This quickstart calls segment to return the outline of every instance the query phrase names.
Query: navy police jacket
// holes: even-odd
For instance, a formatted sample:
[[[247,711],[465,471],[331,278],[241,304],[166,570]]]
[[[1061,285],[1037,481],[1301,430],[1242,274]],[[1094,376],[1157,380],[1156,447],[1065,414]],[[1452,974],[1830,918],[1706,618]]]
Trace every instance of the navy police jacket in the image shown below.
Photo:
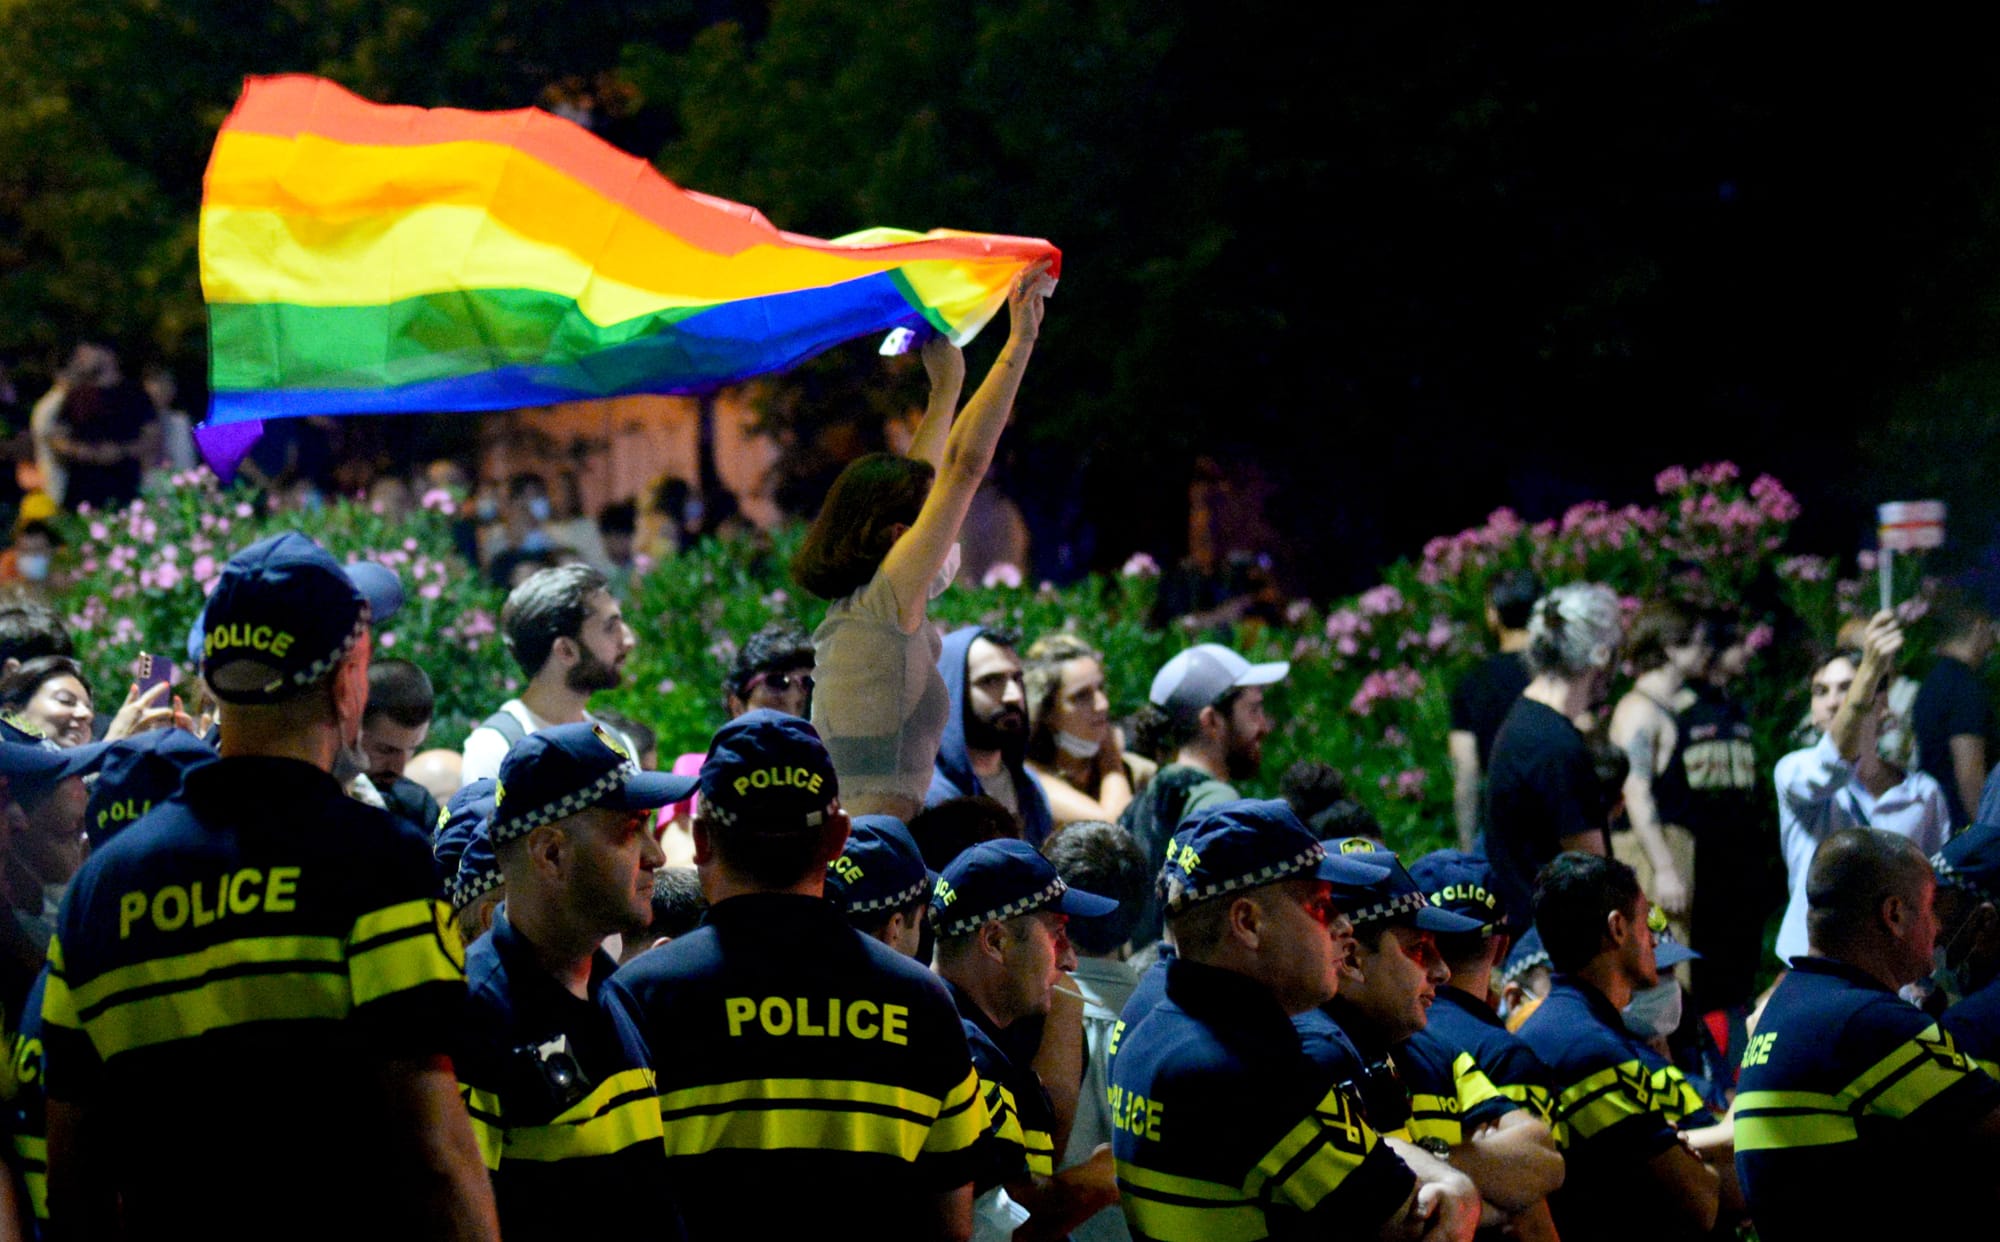
[[[1509,1031],[1490,1005],[1458,988],[1442,985],[1430,1010],[1426,1036],[1471,1057],[1471,1061],[1501,1095],[1545,1122],[1553,1122],[1553,1106],[1548,1069],[1523,1041]],[[1483,1122],[1468,1117],[1468,1123],[1476,1127]]]
[[[381,1073],[390,1062],[428,1061],[452,1054],[464,1008],[463,950],[440,901],[429,844],[387,814],[354,801],[325,771],[292,759],[236,756],[188,772],[183,790],[116,836],[78,871],[60,911],[42,1010],[48,1098],[88,1106],[132,1236],[171,1236],[198,1221],[205,1236],[268,1235],[275,1220],[291,1236],[344,1237],[408,1226],[413,1205],[429,1199],[404,1145],[384,1139]]]
[[[454,1062],[484,1160],[492,1176],[502,1232],[509,1239],[570,1238],[577,1229],[582,1204],[592,1228],[654,1238],[674,1238],[673,1212],[654,1195],[634,1195],[631,1186],[658,1184],[665,1174],[665,1153],[653,1072],[596,1000],[616,963],[600,949],[593,964],[588,999],[577,997],[543,968],[502,907],[489,931],[468,948],[466,958],[471,1011],[465,1046]]]
[[[1930,1184],[1940,1153],[1949,1152],[1978,1121],[2000,1106],[2000,1085],[1976,1067],[1937,1023],[1867,974],[1831,958],[1799,957],[1773,995],[1744,1055],[1735,1106],[1737,1169],[1749,1209],[1764,1242],[1804,1239],[1900,1237],[1927,1231],[1913,1223],[1911,1202],[1898,1189]]]
[[[932,1196],[972,1182],[988,1121],[957,1010],[932,972],[851,927],[840,912],[822,898],[790,894],[749,894],[726,899],[709,910],[701,928],[627,964],[604,986],[604,1001],[639,1045],[656,1074],[670,1188],[691,1238],[739,1238],[749,1209],[768,1237],[823,1232],[829,1205],[865,1198],[870,1231],[884,1237],[907,1235],[925,1219]]]
[[[1634,1212],[1632,1205],[1652,1195],[1647,1161],[1679,1144],[1678,1130],[1715,1124],[1683,1072],[1625,1027],[1619,1012],[1597,988],[1575,977],[1558,974],[1547,997],[1517,1034],[1548,1067],[1555,1095],[1555,1134],[1570,1167],[1563,1188],[1549,1199],[1558,1230],[1563,1237],[1677,1238],[1685,1235],[1677,1221],[1661,1213]]]
[[[1135,1237],[1168,1240],[1368,1236],[1399,1211],[1416,1186],[1413,1173],[1365,1123],[1345,1093],[1302,1052],[1298,1032],[1267,990],[1243,975],[1178,959],[1166,968],[1164,999],[1123,1035],[1112,1065],[1110,1094],[1114,1154],[1126,1218]]]

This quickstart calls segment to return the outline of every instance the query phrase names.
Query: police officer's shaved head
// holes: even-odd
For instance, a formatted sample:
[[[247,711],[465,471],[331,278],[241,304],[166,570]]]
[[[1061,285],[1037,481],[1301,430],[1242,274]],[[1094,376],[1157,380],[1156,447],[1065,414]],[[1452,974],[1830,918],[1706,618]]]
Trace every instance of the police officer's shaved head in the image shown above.
[[[1922,902],[1924,888],[1933,881],[1932,865],[1917,846],[1903,837],[1880,829],[1852,828],[1831,835],[1815,852],[1807,878],[1808,940],[1814,949],[1836,955],[1879,932],[1884,902],[1893,897],[1912,904]]]

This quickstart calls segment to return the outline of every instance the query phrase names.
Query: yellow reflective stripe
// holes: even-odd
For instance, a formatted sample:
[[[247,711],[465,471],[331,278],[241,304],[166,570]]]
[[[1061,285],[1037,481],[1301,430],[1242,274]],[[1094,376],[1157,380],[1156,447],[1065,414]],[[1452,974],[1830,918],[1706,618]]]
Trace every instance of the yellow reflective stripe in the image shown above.
[[[986,1133],[997,1141],[1025,1149],[1026,1139],[1012,1093],[996,1080],[982,1079],[985,1101],[989,1110],[990,1122]]]
[[[1809,1109],[1833,1111],[1844,1111],[1846,1103],[1838,1097],[1818,1092],[1780,1090],[1739,1091],[1734,1103],[1735,1111],[1777,1109]]]
[[[345,951],[339,938],[324,936],[274,936],[233,939],[190,952],[145,960],[106,971],[78,985],[65,988],[64,1005],[77,1016],[79,1025],[90,1027],[96,1012],[122,1002],[121,994],[138,991],[169,994],[179,985],[195,987],[212,981],[211,976],[228,974],[261,976],[267,970],[279,975],[287,972],[277,968],[290,964],[307,973],[322,969],[340,976]]]
[[[473,1131],[484,1164],[490,1172],[499,1169],[504,1143],[504,1117],[499,1095],[461,1082],[460,1094],[467,1108]]]
[[[1140,1234],[1160,1242],[1255,1242],[1268,1236],[1268,1226],[1262,1206],[1246,1198],[1240,1188],[1150,1170],[1122,1160],[1117,1165],[1121,1202],[1128,1219]]]
[[[202,1035],[210,1031],[251,1022],[343,1019],[351,1010],[347,980],[342,973],[290,972],[277,974],[236,975],[167,994],[116,1003],[85,1024],[93,1044],[105,1060],[136,1049]]]
[[[991,1117],[980,1091],[980,1080],[975,1070],[968,1069],[964,1080],[947,1094],[942,1103],[937,1117],[927,1134],[923,1150],[928,1154],[945,1154],[961,1152],[975,1145],[988,1128]]]
[[[38,1221],[48,1220],[46,1174],[47,1142],[45,1137],[15,1133],[12,1137],[12,1147],[16,1157],[15,1164],[28,1193],[34,1218]]]
[[[1901,1120],[1978,1070],[1935,1023],[1896,1047],[1835,1094],[1796,1090],[1756,1090],[1739,1093],[1734,1108],[1737,1151],[1819,1146],[1858,1141],[1858,1118],[1870,1114]]]
[[[1642,1102],[1629,1093],[1630,1080],[1625,1075],[1635,1073],[1644,1078],[1645,1072],[1639,1062],[1631,1061],[1593,1073],[1559,1094],[1556,1101],[1558,1113],[1570,1141],[1591,1138],[1618,1123],[1649,1111]]]
[[[1740,1152],[1785,1148],[1821,1146],[1859,1140],[1855,1119],[1845,1114],[1799,1113],[1745,1114],[1739,1111],[1734,1120],[1735,1149]]]
[[[1313,1113],[1294,1126],[1253,1168],[1243,1188],[1246,1198],[1285,1198],[1303,1212],[1311,1212],[1325,1197],[1335,1191],[1379,1141],[1376,1135],[1353,1111],[1345,1094],[1335,1087],[1324,1096]]]
[[[1971,1071],[1969,1064],[1963,1069],[1941,1064],[1927,1056],[1869,1102],[1868,1113],[1899,1120],[1907,1117],[1928,1102],[1965,1079]]]
[[[43,1025],[76,1030],[81,1028],[72,992],[68,987],[64,968],[61,964],[60,940],[52,938],[49,951],[50,971],[44,988],[43,1007]]]
[[[462,953],[458,953],[448,906],[433,899],[418,899],[371,912],[357,919],[348,942],[349,971],[353,981],[354,1004],[358,1006],[426,984],[463,980]]]
[[[1554,1123],[1553,1101],[1548,1090],[1542,1087],[1525,1084],[1511,1083],[1502,1085],[1496,1084],[1496,1089],[1501,1095],[1527,1110],[1543,1121]]]
[[[1913,1061],[1925,1054],[1923,1049],[1913,1040],[1899,1045],[1855,1079],[1838,1094],[1844,1102],[1851,1103],[1874,1090],[1892,1076],[1902,1071]],[[1934,1023],[1915,1038],[1920,1039],[1941,1034]]]
[[[1031,1174],[1042,1176],[1052,1176],[1054,1153],[1052,1135],[1048,1132],[1023,1126],[1021,1132],[1023,1136],[1027,1168]]]
[[[922,1152],[930,1125],[939,1112],[939,1100],[919,1091],[863,1081],[804,1079],[758,1079],[686,1088],[659,1096],[668,1156],[690,1156],[721,1149],[763,1150],[818,1149],[890,1155],[911,1162]]]
[[[1405,1129],[1408,1140],[1419,1141],[1428,1138],[1440,1139],[1449,1146],[1456,1146],[1463,1141],[1464,1127],[1457,1106],[1457,1097],[1425,1093],[1412,1093],[1410,1097],[1411,1113]]]
[[[1470,1053],[1462,1052],[1455,1058],[1452,1068],[1460,1113],[1465,1114],[1495,1098],[1507,1098],[1478,1065]]]
[[[395,904],[362,914],[355,921],[349,938],[352,943],[358,946],[380,937],[421,927],[434,927],[436,919],[435,907],[441,903],[431,899],[419,898]]]
[[[503,1160],[550,1162],[614,1154],[641,1143],[658,1143],[662,1137],[661,1115],[655,1097],[653,1070],[631,1069],[611,1075],[577,1103],[546,1124],[506,1129]]]
[[[1979,1057],[1974,1063],[1990,1077],[2000,1079],[2000,1062]]]

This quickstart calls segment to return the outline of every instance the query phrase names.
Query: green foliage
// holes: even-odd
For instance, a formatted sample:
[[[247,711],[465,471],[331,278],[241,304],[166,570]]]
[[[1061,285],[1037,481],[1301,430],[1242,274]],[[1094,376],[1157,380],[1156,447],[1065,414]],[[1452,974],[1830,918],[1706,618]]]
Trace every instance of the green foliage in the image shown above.
[[[224,492],[204,469],[153,484],[134,504],[113,512],[80,513],[64,520],[66,547],[53,604],[68,621],[101,711],[116,707],[143,651],[167,656],[185,677],[180,688],[191,709],[198,698],[186,657],[187,637],[224,562],[236,551],[270,535],[295,529],[313,538],[342,560],[373,559],[398,571],[405,588],[405,607],[375,638],[375,654],[411,659],[426,669],[436,688],[440,707],[432,735],[438,745],[457,746],[472,726],[519,687],[518,673],[497,637],[496,621],[502,596],[457,555],[447,515],[433,507],[392,518],[359,503],[338,501],[316,510],[271,512],[256,492],[240,486]]]
[[[1778,555],[1798,507],[1773,479],[1743,487],[1728,463],[1659,476],[1660,508],[1577,505],[1561,519],[1529,526],[1502,509],[1480,527],[1430,541],[1420,558],[1389,566],[1380,585],[1323,610],[1297,600],[1282,615],[1203,633],[1151,626],[1158,569],[1137,555],[1118,576],[1098,575],[1066,589],[1023,583],[1001,572],[988,587],[951,590],[932,604],[933,621],[947,629],[973,623],[1033,637],[1060,628],[1078,633],[1104,653],[1115,714],[1136,711],[1156,669],[1184,645],[1206,639],[1228,643],[1253,660],[1291,660],[1292,675],[1268,694],[1276,722],[1254,792],[1274,793],[1287,766],[1310,758],[1337,767],[1401,849],[1429,849],[1452,838],[1447,742],[1450,689],[1485,652],[1484,595],[1495,573],[1531,567],[1549,584],[1586,579],[1608,583],[1632,606],[1653,593],[1738,612],[1760,651],[1738,688],[1751,710],[1764,772],[1792,745],[1804,710],[1804,639],[1830,640],[1841,621],[1869,606],[1872,595],[1823,558]],[[428,507],[393,522],[357,503],[335,502],[316,512],[267,514],[249,491],[221,492],[200,472],[153,491],[127,511],[74,518],[57,605],[72,620],[101,700],[126,679],[140,649],[177,654],[218,563],[230,551],[276,530],[301,529],[343,557],[379,559],[402,572],[411,602],[378,641],[378,651],[417,660],[436,681],[441,705],[435,744],[457,746],[470,726],[518,689],[518,675],[491,629],[502,599],[453,552],[448,517]],[[786,618],[812,630],[826,609],[790,585],[785,568],[802,532],[794,528],[771,536],[705,543],[634,578],[623,606],[639,638],[621,687],[596,701],[656,728],[662,757],[703,749],[722,716],[721,683],[741,642],[770,621]],[[1762,579],[1780,584],[1767,598],[1750,589]],[[1920,591],[1906,603],[1907,616],[1922,610]]]

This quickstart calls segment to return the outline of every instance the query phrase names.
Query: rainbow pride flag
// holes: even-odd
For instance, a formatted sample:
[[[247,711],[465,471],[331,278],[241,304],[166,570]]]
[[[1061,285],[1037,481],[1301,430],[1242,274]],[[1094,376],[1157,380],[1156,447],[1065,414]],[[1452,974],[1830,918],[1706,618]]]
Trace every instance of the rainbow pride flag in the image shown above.
[[[576,125],[535,109],[489,113],[372,104],[321,78],[253,77],[220,132],[206,172],[199,229],[201,277],[210,320],[212,405],[207,428],[294,415],[493,410],[628,394],[697,392],[786,368],[843,341],[901,327],[934,330],[966,343],[1004,306],[1010,285],[1029,263],[1061,256],[1046,240],[939,230],[924,234],[879,227],[828,241],[779,231],[753,208],[678,188],[645,161],[620,152]]]

